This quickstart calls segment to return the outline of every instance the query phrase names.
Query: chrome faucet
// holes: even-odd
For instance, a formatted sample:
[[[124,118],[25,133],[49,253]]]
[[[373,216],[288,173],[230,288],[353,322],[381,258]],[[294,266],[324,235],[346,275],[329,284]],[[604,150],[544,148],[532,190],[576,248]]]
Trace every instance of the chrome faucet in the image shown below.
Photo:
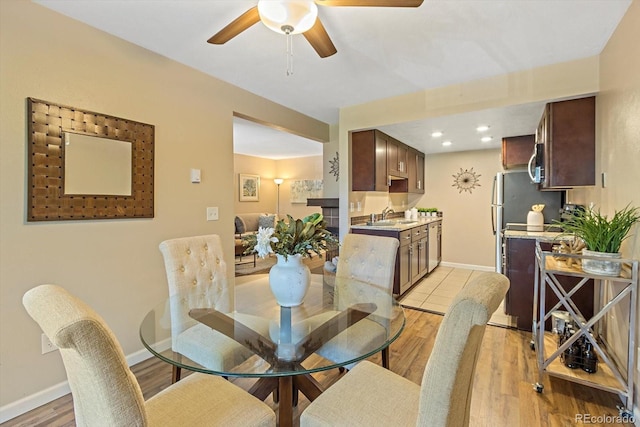
[[[390,208],[387,206],[382,212],[382,219],[385,220],[387,219],[387,215],[390,213],[394,213],[394,210]]]

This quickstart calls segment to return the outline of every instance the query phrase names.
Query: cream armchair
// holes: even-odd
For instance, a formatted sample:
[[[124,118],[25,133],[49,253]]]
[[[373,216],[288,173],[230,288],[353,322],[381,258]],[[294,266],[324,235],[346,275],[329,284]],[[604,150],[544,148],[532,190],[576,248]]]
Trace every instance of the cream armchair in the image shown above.
[[[38,323],[52,343],[59,347],[73,397],[76,426],[191,426],[275,426],[275,414],[267,405],[238,387],[219,377],[196,373],[162,391],[145,402],[138,382],[128,367],[122,350],[116,338],[104,321],[94,310],[59,286],[51,285],[41,285],[30,290],[23,296],[23,304],[31,317]]]
[[[232,312],[232,300],[226,273],[226,264],[223,258],[221,242],[218,235],[191,236],[163,241],[159,246],[164,261],[170,297],[180,294],[182,298],[170,298],[172,350],[209,369],[223,372],[235,366],[236,362],[246,359],[252,352],[230,338],[193,319],[189,315],[190,308],[212,308],[228,314],[258,332],[268,336],[269,325],[268,321],[247,315],[240,315]],[[173,382],[180,380],[180,370],[174,364]]]
[[[367,361],[360,362],[354,368],[311,403],[301,415],[300,426],[307,427],[345,425],[352,426],[392,425],[403,426],[460,427],[469,425],[469,413],[474,375],[480,348],[487,322],[502,300],[509,286],[509,281],[505,276],[495,273],[485,273],[472,280],[456,297],[449,308],[439,328],[432,352],[425,369],[421,386]]]

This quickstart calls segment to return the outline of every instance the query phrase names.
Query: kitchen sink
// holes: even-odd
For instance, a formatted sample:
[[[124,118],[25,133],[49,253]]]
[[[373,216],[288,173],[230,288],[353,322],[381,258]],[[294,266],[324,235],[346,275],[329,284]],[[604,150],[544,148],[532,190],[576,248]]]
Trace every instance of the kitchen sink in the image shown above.
[[[413,220],[407,220],[403,219],[401,220],[381,220],[373,222],[369,222],[366,224],[370,226],[387,227],[391,227],[397,225],[404,225],[408,224],[417,223],[417,221]]]

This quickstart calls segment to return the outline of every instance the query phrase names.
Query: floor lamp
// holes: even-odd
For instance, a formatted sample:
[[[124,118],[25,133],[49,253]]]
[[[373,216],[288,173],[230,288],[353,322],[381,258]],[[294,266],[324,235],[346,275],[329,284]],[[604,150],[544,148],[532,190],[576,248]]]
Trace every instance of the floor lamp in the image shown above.
[[[277,212],[277,218],[280,219],[279,204],[279,194],[280,186],[283,182],[284,180],[281,178],[276,178],[275,177],[274,182],[277,186],[277,209],[276,214]]]

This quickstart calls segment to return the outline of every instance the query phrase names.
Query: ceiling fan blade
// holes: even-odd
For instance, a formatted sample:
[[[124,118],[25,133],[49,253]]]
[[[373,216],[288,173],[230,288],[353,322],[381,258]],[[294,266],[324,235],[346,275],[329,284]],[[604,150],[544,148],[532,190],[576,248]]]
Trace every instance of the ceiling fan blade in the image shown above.
[[[244,13],[206,41],[212,44],[223,44],[260,21],[257,5]]]
[[[324,58],[335,54],[337,51],[334,45],[324,27],[319,18],[317,18],[313,27],[302,34],[316,51],[321,58]]]
[[[423,0],[315,0],[318,5],[329,6],[355,6],[378,7],[419,7],[423,2]]]

